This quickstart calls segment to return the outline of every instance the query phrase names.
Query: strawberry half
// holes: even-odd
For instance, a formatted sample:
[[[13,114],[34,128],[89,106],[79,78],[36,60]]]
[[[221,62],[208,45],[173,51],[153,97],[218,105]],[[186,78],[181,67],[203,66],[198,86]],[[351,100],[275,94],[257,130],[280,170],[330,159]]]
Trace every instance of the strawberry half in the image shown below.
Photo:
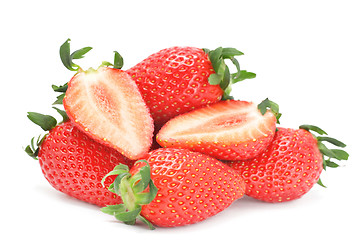
[[[70,119],[74,122],[76,126],[84,131],[94,139],[100,142],[116,149],[130,159],[137,159],[143,156],[148,152],[152,142],[153,130],[153,121],[147,108],[135,83],[128,74],[121,70],[105,67],[101,67],[97,70],[91,69],[77,73],[69,82],[65,97],[63,101],[64,107]]]
[[[63,63],[66,68],[77,73],[67,84],[59,87],[53,86],[54,91],[62,93],[54,104],[63,104],[66,112],[71,121],[81,130],[97,141],[118,150],[122,154],[130,159],[134,160],[143,157],[149,150],[152,144],[152,140],[154,128],[153,120],[147,107],[135,83],[127,73],[121,70],[123,64],[123,60],[120,54],[115,51],[114,64],[107,62],[103,62],[101,66],[96,70],[91,68],[85,71],[78,65],[73,62],[74,59],[80,59],[93,48],[85,47],[70,53],[70,39],[68,39],[60,46],[60,57]]]
[[[161,129],[156,137],[158,143],[163,147],[167,147],[184,148],[203,153],[222,160],[244,160],[252,158],[264,151],[274,137],[277,119],[274,113],[265,109],[262,115],[256,104],[250,102],[233,100],[227,100],[212,104],[207,106],[176,117],[167,122]]]

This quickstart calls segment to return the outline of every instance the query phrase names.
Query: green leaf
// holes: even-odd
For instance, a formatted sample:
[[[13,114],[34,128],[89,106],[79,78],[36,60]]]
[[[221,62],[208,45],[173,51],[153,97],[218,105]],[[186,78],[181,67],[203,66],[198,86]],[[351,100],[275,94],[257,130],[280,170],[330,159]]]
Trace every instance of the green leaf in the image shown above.
[[[204,54],[209,54],[210,53],[210,49],[205,48],[201,49],[206,53]]]
[[[240,51],[234,48],[223,48],[222,50],[222,54],[223,58],[234,58],[232,57],[237,56],[243,55],[245,54]]]
[[[256,77],[256,74],[252,72],[249,72],[245,70],[241,70],[239,75],[237,78],[236,75],[233,75],[232,83],[234,84],[238,82],[242,81],[246,79],[252,79]]]
[[[35,151],[35,150],[37,147],[38,146],[35,147],[34,141],[35,137],[34,136],[31,140],[31,145],[30,143],[31,149]]]
[[[32,148],[29,144],[25,149],[25,152],[31,157],[36,160],[38,160],[37,155],[37,151],[33,149]]]
[[[263,116],[267,111],[269,109],[275,116],[277,120],[277,123],[279,123],[279,118],[281,117],[281,113],[279,113],[279,105],[276,103],[272,101],[267,98],[261,102],[258,106],[258,108]]]
[[[35,137],[32,138],[31,141],[30,145],[26,146],[26,148],[24,150],[29,156],[36,160],[38,160],[37,156],[38,158],[39,147],[43,141],[45,139],[46,135],[42,136],[43,135],[39,135],[35,143],[34,139],[35,141]]]
[[[111,192],[116,194],[114,188],[114,183],[113,183],[109,185],[108,190]],[[104,186],[104,185],[103,184],[103,186]]]
[[[346,151],[337,149],[330,149],[326,147],[323,143],[319,142],[318,143],[318,147],[320,151],[322,154],[331,158],[334,158],[338,160],[347,160],[349,156],[349,155]]]
[[[272,101],[271,101],[267,98],[261,102],[258,106],[258,108],[260,111],[263,116],[267,111],[269,107],[270,109],[272,105]]]
[[[221,79],[221,81],[224,77],[226,68],[227,67],[224,60],[223,59],[219,59],[216,63],[214,67],[214,69],[217,74]]]
[[[80,59],[84,57],[84,55],[92,49],[92,47],[86,47],[82,48],[73,52],[71,55],[71,59]]]
[[[150,203],[153,199],[152,200],[151,196],[149,192],[143,192],[139,193],[135,194],[134,193],[135,197],[136,204],[142,205],[146,205]]]
[[[68,116],[65,111],[55,107],[52,108],[55,109],[62,117],[62,122],[65,122],[69,119]]]
[[[73,59],[78,59],[83,58],[83,56],[93,48],[89,47],[85,47],[75,51],[72,53],[70,53],[70,39],[67,39],[60,47],[60,51],[59,49],[60,54],[60,58],[64,66],[68,69],[72,71],[78,71],[80,68],[81,70],[80,66],[74,63],[73,64]]]
[[[232,100],[235,98],[229,94],[230,93],[225,92],[224,93],[221,100]],[[231,89],[229,87],[226,89]]]
[[[153,182],[153,180],[150,180],[149,184],[150,202],[156,197],[158,190],[158,189]]]
[[[124,61],[121,55],[116,51],[113,52],[115,53],[114,60],[114,68],[119,69],[121,69],[123,67]]]
[[[326,161],[326,165],[327,167],[336,168],[340,166],[334,162],[330,161]]]
[[[64,94],[59,94],[61,95],[57,96],[57,100],[51,105],[62,105],[63,104],[63,100],[65,96],[65,93],[62,93]]]
[[[57,124],[57,120],[53,117],[49,115],[44,115],[39,113],[33,112],[28,112],[28,113],[27,117],[33,122],[39,126],[45,131],[49,131],[54,128]]]
[[[66,68],[72,71],[77,71],[77,68],[73,68],[73,65],[71,56],[70,51],[70,39],[68,39],[61,45],[60,50],[60,57],[63,64]]]
[[[134,188],[134,192],[139,192],[144,191],[147,187],[148,186],[151,179],[151,172],[149,164],[146,162],[147,164],[140,169],[139,172],[141,176],[141,180],[138,182],[136,187],[139,186],[136,190]]]
[[[325,188],[327,188],[322,182],[320,178],[319,179],[317,183],[321,186]]]
[[[129,173],[130,176],[129,169],[129,167],[127,165],[123,164],[119,164],[115,166],[113,170],[106,174],[101,181],[101,183],[104,187],[104,183],[107,177],[111,176],[118,175],[126,173]],[[123,175],[122,177],[124,177]]]
[[[229,84],[224,91],[223,98],[222,98],[223,100],[226,99],[224,100],[229,99],[234,99],[231,95],[230,97],[231,90],[232,92],[232,88],[231,79]]]
[[[336,155],[336,159],[339,160],[348,160],[349,155],[346,151],[338,149],[331,149],[332,152]]]
[[[210,85],[216,85],[220,84],[220,83],[222,80],[220,76],[215,73],[213,74],[211,74],[208,79]]]
[[[109,205],[105,207],[101,208],[101,210],[102,212],[110,215],[114,215],[119,213],[127,211],[126,210],[126,208],[124,204],[118,204],[116,205]]]
[[[317,137],[317,140],[320,141],[326,141],[336,146],[341,147],[347,147],[345,146],[347,145],[342,142],[336,139],[329,137],[324,137],[321,136]]]
[[[312,131],[316,132],[321,135],[325,135],[323,134],[327,135],[327,133],[325,131],[318,127],[317,126],[305,124],[306,125],[302,125],[298,127],[301,129],[303,129],[308,131]]]
[[[228,66],[225,65],[225,70],[223,79],[220,83],[219,85],[221,88],[221,90],[222,88],[225,92],[226,90],[230,84],[230,77],[231,79],[230,72]]]
[[[61,86],[52,85],[52,89],[56,92],[60,92],[65,93],[68,87],[68,83],[65,84]]]
[[[107,66],[105,67],[111,66],[115,66],[113,64],[107,61],[103,61],[101,65],[102,66]]]
[[[336,154],[325,146],[323,143],[319,142],[318,143],[318,147],[320,151],[322,154],[331,158],[336,158]]]
[[[235,79],[239,78],[241,73],[240,66],[240,65],[236,58],[232,57],[230,59],[231,61],[235,66],[237,70],[237,72],[232,75],[231,74],[232,81],[230,82],[235,83],[234,80]]]
[[[125,212],[119,212],[115,214],[115,218],[125,223],[130,224],[135,224],[135,221],[138,215],[140,214],[141,210],[141,206],[138,206],[133,210]]]
[[[120,196],[121,195],[120,192],[120,186],[122,178],[125,176],[125,173],[119,175],[115,178],[113,187],[114,193],[115,193]]]
[[[223,48],[222,47],[218,47],[218,48],[214,50],[209,52],[209,57],[211,62],[213,66],[217,64],[216,63],[220,60],[222,53]],[[215,67],[214,68],[215,70]]]
[[[147,225],[150,230],[154,230],[155,228],[151,223],[151,222],[147,220],[147,219],[140,215],[139,214],[137,218],[141,221]]]
[[[146,205],[153,201],[157,194],[158,190],[158,189],[154,184],[152,180],[151,179],[148,185],[149,187],[149,191],[147,192],[135,193],[135,190],[134,192],[136,204],[142,205]]]

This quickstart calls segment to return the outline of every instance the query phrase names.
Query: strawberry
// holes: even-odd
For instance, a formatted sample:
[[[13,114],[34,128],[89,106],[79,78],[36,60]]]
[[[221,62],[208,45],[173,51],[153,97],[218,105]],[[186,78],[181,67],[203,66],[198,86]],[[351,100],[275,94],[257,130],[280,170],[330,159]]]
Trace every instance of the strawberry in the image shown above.
[[[273,139],[275,133],[277,118],[280,114],[278,112],[278,106],[266,98],[263,103],[259,104],[260,111],[257,105],[251,102],[234,100],[221,101],[192,111],[176,117],[167,122],[160,130],[156,137],[158,143],[163,147],[167,147],[184,148],[203,153],[218,159],[225,160],[244,160],[252,158],[264,151]],[[267,110],[268,105],[264,103],[273,103],[275,110]]]
[[[30,145],[25,149],[28,154],[39,161],[43,173],[48,182],[57,190],[83,201],[100,206],[105,206],[111,204],[117,204],[122,203],[121,198],[108,190],[106,187],[110,185],[112,179],[107,179],[104,187],[101,183],[102,178],[119,163],[130,165],[132,162],[115,150],[101,144],[93,140],[80,130],[71,122],[65,118],[63,123],[57,124],[56,119],[48,115],[44,115],[32,112],[28,112],[28,116],[32,121],[41,126],[44,130],[49,131],[43,138],[39,137],[35,145],[33,137]]]
[[[345,147],[345,144],[335,139],[325,136],[314,137],[309,131],[314,131],[322,135],[327,133],[321,129],[311,125],[302,125],[299,129],[279,128],[275,135],[274,139],[268,148],[260,155],[249,161],[228,161],[225,163],[239,172],[245,180],[246,186],[246,194],[257,199],[268,202],[281,202],[288,201],[299,198],[308,192],[316,182],[323,186],[320,179],[321,171],[327,167],[336,167],[339,165],[329,159],[333,158],[340,160],[348,160],[348,155],[345,151],[338,149],[328,149],[323,142],[327,141],[339,147]]]
[[[255,78],[255,74],[244,70],[240,70],[239,64],[235,57],[244,54],[233,48],[218,48],[212,51],[191,47],[171,47],[160,51],[151,55],[141,62],[126,71],[136,82],[154,120],[156,128],[159,128],[168,120],[178,115],[211,103],[217,102],[224,98],[230,98],[231,84],[249,78]],[[225,64],[225,59],[229,59],[234,63],[237,68],[238,72],[234,74],[230,74],[229,68]]]
[[[169,149],[160,148],[149,153],[149,155],[146,160],[138,161],[130,171],[122,165],[118,166],[106,176],[118,175],[110,189],[121,195],[124,202],[122,205],[109,206],[102,209],[103,212],[113,215],[119,220],[123,221],[128,224],[135,224],[135,218],[139,219],[146,223],[151,229],[153,224],[162,227],[173,227],[196,223],[206,219],[216,214],[230,206],[233,201],[242,197],[245,190],[243,180],[235,171],[216,159],[210,157],[200,153],[197,153],[184,149],[167,148]]]
[[[154,125],[148,109],[135,83],[127,73],[119,69],[101,66],[97,70],[91,69],[84,71],[79,67],[76,69],[71,61],[71,55],[67,56],[64,52],[69,53],[67,40],[62,47],[60,52],[65,66],[69,66],[78,71],[73,78],[69,81],[63,102],[66,113],[74,124],[92,138],[101,143],[111,147],[117,150],[122,154],[131,159],[137,159],[145,155],[149,150],[152,143]]]

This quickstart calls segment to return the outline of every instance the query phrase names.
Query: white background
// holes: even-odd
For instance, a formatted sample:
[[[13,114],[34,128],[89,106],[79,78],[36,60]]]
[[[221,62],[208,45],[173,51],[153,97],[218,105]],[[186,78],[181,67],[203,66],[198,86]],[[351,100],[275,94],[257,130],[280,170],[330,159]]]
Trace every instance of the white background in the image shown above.
[[[284,239],[325,238],[359,239],[358,172],[360,168],[358,145],[359,88],[360,50],[358,1],[275,1],[193,1],[44,1],[35,0],[31,1],[3,1],[0,8],[1,114],[1,165],[0,169],[1,197],[1,239],[62,239],[113,238],[133,237],[137,239],[148,237],[160,239],[207,238],[213,239],[231,235],[238,239]],[[153,53],[163,48],[177,45],[213,48],[220,46],[237,48],[246,54],[239,58],[242,68],[257,73],[257,78],[239,83],[234,94],[237,99],[259,102],[267,97],[278,103],[283,116],[281,120],[282,126],[295,128],[304,123],[318,125],[327,131],[330,135],[348,143],[349,161],[337,169],[330,169],[321,175],[328,188],[315,187],[301,199],[291,202],[279,204],[264,203],[246,197],[238,201],[221,213],[201,223],[185,227],[150,231],[140,226],[127,226],[100,212],[99,208],[70,198],[52,188],[43,177],[38,163],[27,156],[23,150],[32,137],[41,133],[41,129],[30,122],[26,117],[26,112],[31,111],[56,114],[50,107],[56,96],[51,89],[51,84],[62,84],[68,81],[74,73],[64,68],[59,58],[58,48],[67,38],[71,38],[72,51],[89,45],[94,48],[83,60],[77,61],[83,68],[96,67],[104,60],[113,61],[113,50],[119,51],[125,59],[125,70]]]

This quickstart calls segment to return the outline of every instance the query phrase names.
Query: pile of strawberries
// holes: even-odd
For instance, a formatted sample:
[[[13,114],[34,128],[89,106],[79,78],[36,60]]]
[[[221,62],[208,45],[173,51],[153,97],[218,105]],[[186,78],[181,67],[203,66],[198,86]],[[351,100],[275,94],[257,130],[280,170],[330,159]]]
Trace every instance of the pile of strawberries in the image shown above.
[[[100,206],[103,212],[110,214],[127,224],[135,224],[138,219],[152,229],[156,226],[171,227],[196,223],[216,214],[225,209],[245,194],[256,199],[269,202],[282,202],[299,198],[309,191],[316,182],[321,185],[320,174],[326,167],[339,167],[334,160],[347,160],[349,155],[343,149],[344,143],[328,136],[321,128],[311,125],[302,125],[298,130],[279,127],[279,106],[267,98],[259,104],[234,99],[231,95],[232,84],[255,77],[254,73],[241,70],[237,57],[244,54],[233,48],[202,49],[191,47],[174,47],[161,50],[126,71],[122,70],[123,60],[120,54],[115,52],[114,63],[104,62],[96,69],[84,70],[72,61],[82,58],[92,48],[86,47],[71,53],[69,39],[60,47],[60,56],[65,67],[76,73],[69,82],[61,86],[51,86],[59,94],[54,104],[64,106],[53,108],[63,117],[60,123],[53,116],[28,112],[28,118],[42,128],[46,132],[37,138],[33,138],[25,150],[31,157],[38,159],[44,176],[55,189],[81,200]],[[235,65],[236,73],[230,72],[227,62]],[[325,144],[332,144],[340,148],[330,150]]]

